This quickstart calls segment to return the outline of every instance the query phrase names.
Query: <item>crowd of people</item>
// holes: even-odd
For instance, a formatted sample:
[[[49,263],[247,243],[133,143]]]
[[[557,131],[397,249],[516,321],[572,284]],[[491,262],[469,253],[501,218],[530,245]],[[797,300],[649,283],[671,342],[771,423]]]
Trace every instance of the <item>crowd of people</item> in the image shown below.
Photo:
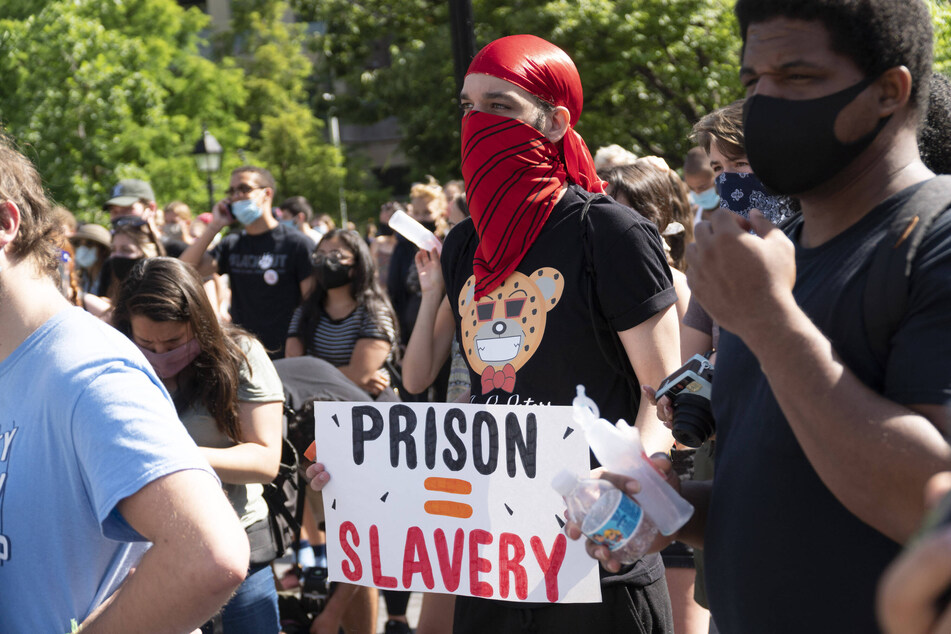
[[[928,508],[951,489],[951,370],[951,215],[942,213],[951,203],[951,170],[951,81],[932,71],[932,22],[923,0],[737,0],[745,97],[697,120],[681,166],[612,145],[591,153],[576,129],[584,106],[580,76],[567,52],[533,35],[512,35],[488,43],[471,62],[461,92],[462,178],[441,184],[430,177],[381,207],[377,225],[360,234],[291,192],[278,205],[276,181],[266,168],[245,165],[232,171],[226,197],[197,217],[179,200],[160,207],[148,181],[120,180],[103,203],[110,225],[81,224],[46,198],[40,175],[9,138],[0,142],[0,629],[13,632],[120,631],[266,633],[288,630],[277,591],[295,587],[326,558],[321,490],[332,477],[319,462],[301,469],[308,483],[298,564],[278,579],[272,563],[284,553],[263,490],[281,468],[285,405],[319,379],[347,400],[570,404],[580,382],[608,420],[632,420],[659,469],[696,510],[690,522],[632,565],[621,565],[604,545],[585,543],[601,567],[600,604],[529,604],[432,593],[423,598],[418,634],[529,632],[781,633],[786,632],[951,632],[943,598],[951,582],[951,532],[938,517],[922,532]],[[706,432],[678,433],[678,398],[655,398],[660,383],[696,354],[715,365]],[[376,634],[377,590],[339,583],[307,627],[312,634]],[[387,225],[397,211],[407,213],[438,237],[441,249],[422,250]],[[386,590],[386,634],[409,633],[408,593]],[[638,481],[598,470],[595,474],[634,494]],[[500,340],[529,341],[502,354]],[[581,539],[580,526],[569,520],[568,536]],[[526,302],[529,284],[545,302]]]

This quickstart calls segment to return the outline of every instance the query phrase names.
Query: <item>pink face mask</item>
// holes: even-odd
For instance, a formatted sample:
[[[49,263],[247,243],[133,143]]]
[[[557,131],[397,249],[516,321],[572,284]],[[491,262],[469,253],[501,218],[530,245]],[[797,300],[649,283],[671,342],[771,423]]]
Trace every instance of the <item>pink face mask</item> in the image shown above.
[[[174,377],[192,362],[202,351],[196,338],[193,338],[186,343],[174,349],[158,354],[139,346],[140,350],[152,366],[158,376],[163,379]]]

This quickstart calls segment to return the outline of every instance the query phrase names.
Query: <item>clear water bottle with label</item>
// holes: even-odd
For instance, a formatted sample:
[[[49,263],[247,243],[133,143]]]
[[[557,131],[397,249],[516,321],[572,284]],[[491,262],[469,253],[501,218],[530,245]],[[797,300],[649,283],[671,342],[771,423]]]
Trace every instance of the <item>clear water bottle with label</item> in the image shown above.
[[[686,523],[694,512],[693,506],[676,492],[654,466],[641,444],[638,429],[621,420],[615,425],[600,417],[597,406],[592,399],[586,396],[584,386],[578,385],[577,395],[573,401],[573,417],[583,428],[589,445],[600,463],[609,471],[637,479],[641,486],[641,491],[633,496],[637,503],[644,509],[660,532],[666,536],[672,535]]]
[[[579,478],[566,470],[561,470],[552,481],[553,488],[565,498],[570,519],[580,524],[582,532],[594,542],[608,547],[612,552],[613,557],[624,564],[634,563],[647,552],[658,533],[657,528],[634,501],[606,480]]]

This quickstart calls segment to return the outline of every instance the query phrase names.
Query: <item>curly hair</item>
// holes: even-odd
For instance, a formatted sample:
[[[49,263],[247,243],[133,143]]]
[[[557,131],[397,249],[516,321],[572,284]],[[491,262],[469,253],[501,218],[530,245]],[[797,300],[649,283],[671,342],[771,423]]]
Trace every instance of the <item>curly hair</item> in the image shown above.
[[[933,28],[928,6],[921,0],[738,0],[734,8],[745,49],[749,24],[763,22],[776,17],[821,22],[829,32],[833,50],[851,59],[866,77],[875,77],[893,67],[904,66],[909,69],[912,79],[910,103],[920,110],[927,106],[933,51]]]

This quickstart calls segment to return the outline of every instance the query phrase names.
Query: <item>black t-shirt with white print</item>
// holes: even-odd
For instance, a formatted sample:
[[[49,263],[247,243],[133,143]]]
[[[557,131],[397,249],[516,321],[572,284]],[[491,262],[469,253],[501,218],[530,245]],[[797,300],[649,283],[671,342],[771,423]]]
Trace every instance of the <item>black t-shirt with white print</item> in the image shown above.
[[[470,218],[456,226],[447,237],[441,257],[448,296],[457,325],[456,335],[470,372],[473,403],[570,405],[579,383],[585,385],[586,393],[597,403],[603,417],[612,421],[622,418],[633,424],[631,385],[617,370],[617,358],[607,359],[599,346],[589,308],[588,287],[580,213],[589,193],[571,185],[553,211],[514,273],[484,298],[473,302],[473,257],[479,240]],[[604,317],[615,332],[634,327],[677,301],[657,228],[644,217],[604,196],[588,208],[591,221],[589,236],[597,282],[597,293]],[[601,343],[608,354],[617,355],[607,333],[601,333]]]
[[[616,371],[617,359],[608,360],[599,345],[587,299],[589,286],[581,227],[581,211],[590,193],[570,185],[513,274],[481,300],[473,301],[473,257],[479,241],[471,218],[455,226],[445,240],[441,259],[448,297],[456,323],[456,337],[470,373],[472,403],[570,405],[579,383],[597,404],[602,416],[612,422],[622,418],[633,425],[632,389],[627,379]],[[604,315],[594,323],[608,323],[615,332],[631,329],[677,301],[660,237],[654,224],[630,209],[603,195],[590,205],[590,246],[597,282],[596,290]],[[645,556],[623,574],[605,581],[645,586],[664,576],[659,554]],[[608,354],[617,354],[608,336],[614,336],[604,331],[601,343]],[[477,601],[463,596],[456,601]]]
[[[259,338],[273,360],[284,356],[284,345],[292,313],[301,301],[300,283],[312,273],[310,257],[315,245],[309,238],[297,230],[279,225],[265,234],[251,235],[243,231],[232,233],[225,237],[211,253],[216,260],[219,273],[229,275],[232,294],[231,305],[231,316],[234,323],[246,329]]]

